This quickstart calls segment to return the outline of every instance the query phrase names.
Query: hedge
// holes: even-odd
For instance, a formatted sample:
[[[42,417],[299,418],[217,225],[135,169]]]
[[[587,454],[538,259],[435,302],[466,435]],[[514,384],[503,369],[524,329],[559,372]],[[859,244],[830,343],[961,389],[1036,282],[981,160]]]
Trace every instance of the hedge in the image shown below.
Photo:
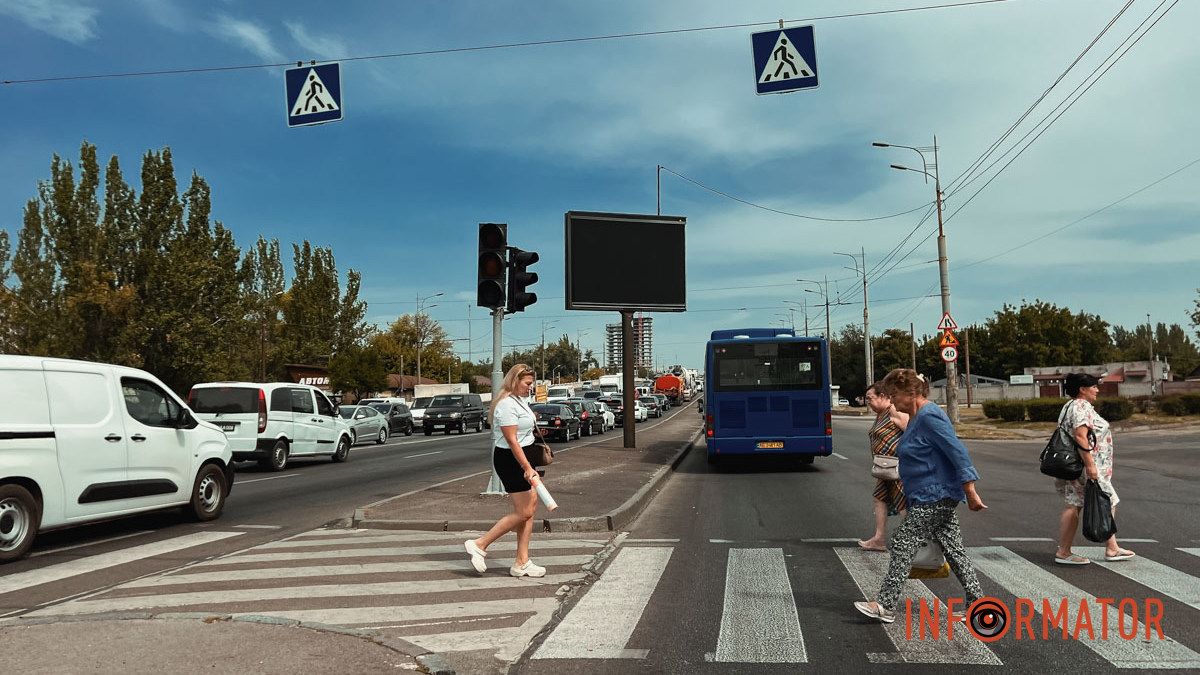
[[[1097,412],[1109,422],[1127,419],[1133,415],[1135,408],[1133,403],[1124,398],[1115,397],[1113,398],[1099,398],[1094,405]]]
[[[1200,414],[1200,393],[1187,393],[1179,396],[1188,414]]]
[[[1026,407],[1030,421],[1039,422],[1057,422],[1059,416],[1066,401],[1060,398],[1039,398],[1026,401]]]
[[[996,419],[1000,418],[1000,410],[1002,406],[1007,401],[1001,400],[989,400],[983,402],[982,409],[985,416],[990,419]]]
[[[1158,410],[1164,414],[1175,416],[1183,416],[1188,414],[1187,406],[1181,396],[1174,395],[1161,398],[1158,402]]]
[[[983,411],[986,417],[993,419],[1001,419],[1004,421],[1023,421],[1025,418],[1025,407],[1026,401],[1022,400],[992,400],[983,402]]]

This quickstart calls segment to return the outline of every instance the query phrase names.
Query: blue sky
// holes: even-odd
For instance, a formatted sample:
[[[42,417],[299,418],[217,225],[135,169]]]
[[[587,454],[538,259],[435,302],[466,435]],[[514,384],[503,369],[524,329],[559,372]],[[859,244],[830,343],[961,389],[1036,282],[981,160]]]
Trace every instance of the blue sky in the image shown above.
[[[508,222],[512,244],[541,252],[537,305],[505,322],[505,344],[523,344],[567,334],[600,353],[608,314],[563,310],[562,216],[568,209],[654,213],[656,164],[773,210],[851,220],[908,211],[933,201],[933,188],[920,175],[887,168],[920,160],[909,150],[871,148],[872,140],[927,147],[936,133],[947,192],[947,226],[953,313],[960,325],[985,319],[1003,304],[1039,298],[1130,326],[1146,319],[1186,325],[1200,281],[1200,163],[1051,237],[983,263],[967,266],[1063,227],[1200,157],[1195,76],[1200,46],[1194,39],[1200,6],[1180,2],[1047,131],[968,204],[967,199],[996,169],[957,193],[952,182],[1015,121],[1126,3],[1115,0],[1011,0],[988,5],[814,22],[821,87],[787,95],[755,96],[749,34],[764,27],[342,63],[345,121],[317,127],[286,129],[283,67],[181,75],[1,85],[3,161],[0,165],[0,226],[13,233],[54,152],[73,160],[83,139],[120,158],[133,181],[145,150],[171,146],[181,182],[195,169],[213,185],[213,212],[246,247],[258,236],[333,246],[339,268],[361,270],[369,321],[383,325],[414,308],[414,296],[444,292],[431,312],[456,339],[472,335],[472,357],[490,349],[487,314],[474,304],[476,223]],[[0,80],[286,62],[813,17],[930,4],[876,0],[795,2],[326,2],[7,0],[0,5]],[[918,333],[932,333],[941,313],[937,298],[905,299],[937,292],[936,246],[927,220],[899,254],[908,256],[886,275],[874,267],[916,226],[923,212],[885,220],[833,223],[788,217],[731,201],[663,172],[662,212],[688,217],[688,314],[654,314],[658,361],[698,366],[709,330],[779,322],[787,300],[808,300],[811,326],[824,325],[818,297],[794,280],[827,278],[847,303],[831,310],[833,329],[862,320],[861,294],[844,252],[867,252],[873,333],[915,322]],[[1002,152],[1065,97],[1159,5],[1137,0],[1002,147]],[[613,272],[655,278],[644,252],[613,263]]]

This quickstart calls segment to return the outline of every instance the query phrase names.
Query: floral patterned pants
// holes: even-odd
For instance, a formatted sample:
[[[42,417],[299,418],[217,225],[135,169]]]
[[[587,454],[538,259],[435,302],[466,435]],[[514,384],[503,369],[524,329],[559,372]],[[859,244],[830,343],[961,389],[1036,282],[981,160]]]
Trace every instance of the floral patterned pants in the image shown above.
[[[908,577],[913,559],[924,541],[932,539],[942,546],[947,561],[966,592],[967,606],[984,595],[962,541],[959,523],[955,512],[958,502],[950,498],[931,504],[908,504],[907,517],[894,533],[889,544],[890,557],[888,570],[883,580],[877,600],[878,604],[890,612],[895,611],[904,582]]]

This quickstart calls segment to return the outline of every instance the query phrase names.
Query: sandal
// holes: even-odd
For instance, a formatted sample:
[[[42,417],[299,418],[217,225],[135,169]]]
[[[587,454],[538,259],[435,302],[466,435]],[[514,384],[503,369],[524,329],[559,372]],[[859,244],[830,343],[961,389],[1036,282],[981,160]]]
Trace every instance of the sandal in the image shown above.
[[[1117,553],[1114,555],[1105,554],[1105,562],[1114,562],[1128,560],[1133,558],[1137,555],[1133,552],[1125,549],[1119,549]]]
[[[876,547],[867,545],[866,540],[859,540],[857,543],[860,548],[864,550],[878,552],[885,552],[888,550],[884,547]]]
[[[1055,563],[1066,565],[1085,565],[1090,564],[1090,560],[1079,555],[1073,554],[1067,557],[1061,557],[1057,554],[1055,554]]]

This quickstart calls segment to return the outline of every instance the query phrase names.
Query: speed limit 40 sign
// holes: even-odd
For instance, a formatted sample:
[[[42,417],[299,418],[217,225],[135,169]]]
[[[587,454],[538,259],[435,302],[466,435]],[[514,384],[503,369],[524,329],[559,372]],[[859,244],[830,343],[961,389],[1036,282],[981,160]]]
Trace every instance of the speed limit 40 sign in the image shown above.
[[[941,349],[941,357],[946,362],[953,362],[957,360],[958,355],[957,348],[953,346],[947,346]]]

